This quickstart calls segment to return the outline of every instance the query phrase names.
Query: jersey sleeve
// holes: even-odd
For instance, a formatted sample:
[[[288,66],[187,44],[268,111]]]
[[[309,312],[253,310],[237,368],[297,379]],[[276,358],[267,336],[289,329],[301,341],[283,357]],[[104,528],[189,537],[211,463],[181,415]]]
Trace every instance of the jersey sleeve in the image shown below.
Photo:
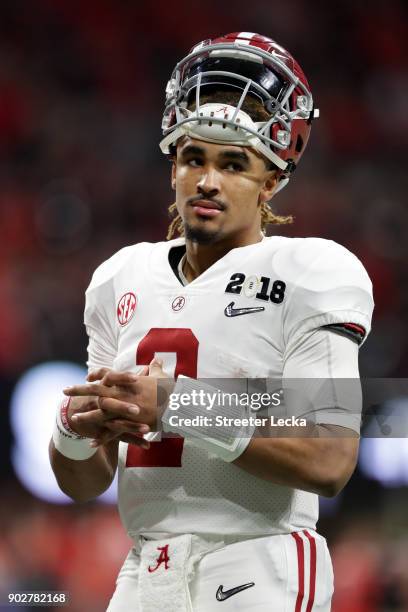
[[[87,361],[88,371],[102,367],[112,368],[114,360],[116,356],[116,339],[106,307],[109,297],[109,291],[108,287],[99,288],[99,291],[92,289],[87,289],[84,317],[84,321],[89,341],[87,349],[88,353],[88,359]]]
[[[303,335],[321,327],[327,327],[338,333],[351,336],[350,331],[356,332],[354,338],[360,337],[360,343],[366,339],[371,327],[371,319],[373,308],[372,285],[368,275],[360,261],[349,251],[335,242],[316,238],[302,239],[287,253],[284,262],[286,273],[288,294],[285,308],[283,329],[286,352],[292,351]]]
[[[85,301],[84,322],[89,340],[88,347],[88,358],[87,363],[89,371],[101,367],[112,367],[117,354],[118,333],[116,323],[116,310],[114,284],[114,279],[132,253],[135,247],[125,247],[101,264],[95,271],[85,295]]]
[[[337,425],[351,429],[359,433],[361,421],[362,395],[358,365],[358,344],[341,335],[332,333],[324,327],[304,334],[296,346],[287,357],[284,364],[282,385],[284,390],[287,409],[289,413],[317,424]]]

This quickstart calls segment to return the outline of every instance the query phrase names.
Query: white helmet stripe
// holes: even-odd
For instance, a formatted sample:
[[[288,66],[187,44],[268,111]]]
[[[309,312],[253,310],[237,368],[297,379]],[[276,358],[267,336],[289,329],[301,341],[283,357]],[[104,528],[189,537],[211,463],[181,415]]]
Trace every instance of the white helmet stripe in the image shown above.
[[[250,45],[251,41],[251,39],[257,34],[250,32],[240,32],[238,35],[238,37],[243,37],[249,39],[247,40],[239,40],[239,44],[242,45]]]

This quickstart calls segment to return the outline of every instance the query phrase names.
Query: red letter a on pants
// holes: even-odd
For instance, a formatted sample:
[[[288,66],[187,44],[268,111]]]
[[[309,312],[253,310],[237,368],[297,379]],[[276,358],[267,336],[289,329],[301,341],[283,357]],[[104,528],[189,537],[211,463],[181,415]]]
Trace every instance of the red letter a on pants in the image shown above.
[[[164,569],[167,570],[168,568],[169,557],[168,554],[168,549],[169,545],[168,544],[163,547],[158,547],[157,550],[161,551],[160,554],[156,560],[156,566],[152,569],[149,565],[148,568],[149,573],[151,573],[157,570],[162,563],[164,563]]]

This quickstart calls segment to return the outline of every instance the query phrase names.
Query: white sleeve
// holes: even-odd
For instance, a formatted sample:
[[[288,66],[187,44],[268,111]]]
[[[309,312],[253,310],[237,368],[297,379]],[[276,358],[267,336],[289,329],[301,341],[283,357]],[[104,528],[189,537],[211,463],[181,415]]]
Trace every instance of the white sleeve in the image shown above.
[[[85,302],[84,321],[89,340],[88,347],[88,359],[87,363],[89,371],[101,367],[112,367],[117,354],[117,333],[115,327],[115,296],[113,279],[123,259],[123,255],[127,249],[122,249],[98,267],[95,271],[85,295]]]
[[[134,245],[126,246],[118,251],[96,268],[86,293],[86,302],[84,316],[84,321],[89,339],[87,364],[89,370],[101,367],[107,367],[112,368],[118,352],[119,328],[120,328],[117,317],[117,297],[114,288],[121,284],[121,279],[133,277],[132,268],[127,267],[134,261],[146,257],[146,248],[150,248],[150,243],[139,243]]]
[[[360,432],[362,397],[358,366],[358,344],[348,338],[326,329],[317,329],[302,336],[285,358],[283,373],[283,385],[286,408],[290,414],[305,418],[317,424],[326,424],[339,425]]]
[[[349,251],[335,242],[316,238],[298,240],[285,258],[286,274],[288,281],[288,298],[285,306],[284,321],[284,340],[287,354],[304,334],[325,325],[342,324],[353,324],[363,328],[364,340],[370,331],[373,306],[372,287],[371,282],[361,262]]]
[[[115,335],[106,309],[104,294],[106,294],[106,287],[102,287],[98,290],[93,289],[86,291],[86,302],[84,316],[84,321],[89,341],[87,349],[88,351],[88,359],[87,361],[88,371],[102,367],[112,368],[117,352]],[[105,291],[101,291],[100,289],[105,289]]]

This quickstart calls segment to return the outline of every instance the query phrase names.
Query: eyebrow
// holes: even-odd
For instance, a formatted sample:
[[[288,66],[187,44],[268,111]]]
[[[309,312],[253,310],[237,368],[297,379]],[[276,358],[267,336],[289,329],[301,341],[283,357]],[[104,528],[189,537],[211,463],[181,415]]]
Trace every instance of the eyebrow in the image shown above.
[[[221,153],[220,157],[228,160],[239,161],[244,163],[248,165],[250,162],[248,155],[245,152],[241,151],[232,150],[228,150]]]
[[[185,156],[190,154],[199,155],[204,155],[205,153],[204,149],[198,146],[194,145],[187,145],[181,149],[181,155]]]
[[[243,151],[227,150],[220,153],[219,157],[225,160],[238,161],[248,165],[250,164],[250,160],[247,154]],[[205,156],[205,151],[203,148],[196,145],[188,145],[181,149],[181,156],[194,155],[198,155]]]

